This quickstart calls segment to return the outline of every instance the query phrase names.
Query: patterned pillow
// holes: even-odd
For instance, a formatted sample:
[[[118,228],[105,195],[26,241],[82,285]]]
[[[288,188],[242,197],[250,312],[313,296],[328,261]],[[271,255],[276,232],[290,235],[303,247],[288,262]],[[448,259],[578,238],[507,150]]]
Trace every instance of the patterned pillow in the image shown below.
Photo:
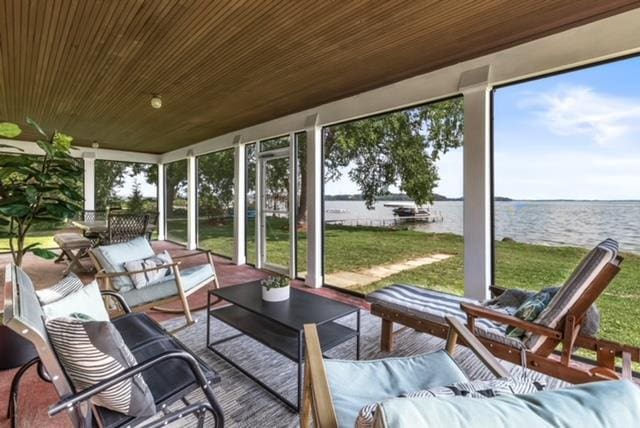
[[[41,305],[49,304],[60,300],[70,294],[76,292],[81,289],[84,285],[78,277],[74,273],[70,273],[57,283],[48,288],[40,290],[36,290],[36,294]]]
[[[137,361],[124,342],[120,334],[111,322],[97,321],[87,321],[88,317],[75,313],[72,317],[57,318],[47,321],[46,327],[50,340],[62,366],[76,389],[80,391],[136,365]],[[91,399],[94,404],[127,415],[137,417],[147,417],[155,414],[155,405],[153,396],[141,375],[136,375],[105,390]]]
[[[521,379],[507,378],[509,379],[480,380],[463,383],[458,383],[447,386],[435,387],[423,390],[402,394],[398,397],[416,398],[429,397],[440,397],[444,398],[455,397],[463,397],[484,399],[499,396],[519,394],[530,394],[543,390],[546,386],[536,381],[531,381],[527,379]],[[355,428],[373,428],[377,409],[380,403],[373,403],[362,408],[357,416]]]
[[[545,289],[528,298],[527,300],[520,305],[514,315],[516,317],[525,321],[534,321],[538,316],[547,306],[556,292],[551,289]],[[526,334],[526,330],[512,326],[508,326],[505,333],[510,337],[521,338]]]
[[[172,259],[167,250],[154,256],[145,259],[126,262],[124,266],[125,271],[130,272],[134,272],[147,269],[151,269],[156,267],[173,263]],[[136,289],[139,289],[160,281],[168,275],[170,274],[171,269],[166,267],[155,270],[146,272],[144,272],[131,274],[129,275]]]

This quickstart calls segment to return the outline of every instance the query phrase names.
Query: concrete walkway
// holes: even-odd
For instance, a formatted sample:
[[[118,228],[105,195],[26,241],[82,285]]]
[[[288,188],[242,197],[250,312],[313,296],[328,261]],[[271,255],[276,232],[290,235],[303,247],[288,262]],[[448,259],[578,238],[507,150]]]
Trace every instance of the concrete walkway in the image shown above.
[[[345,288],[367,285],[373,283],[390,276],[404,271],[446,260],[453,256],[446,254],[435,254],[429,256],[386,265],[382,265],[354,272],[344,271],[340,271],[325,275],[325,282],[334,286]]]

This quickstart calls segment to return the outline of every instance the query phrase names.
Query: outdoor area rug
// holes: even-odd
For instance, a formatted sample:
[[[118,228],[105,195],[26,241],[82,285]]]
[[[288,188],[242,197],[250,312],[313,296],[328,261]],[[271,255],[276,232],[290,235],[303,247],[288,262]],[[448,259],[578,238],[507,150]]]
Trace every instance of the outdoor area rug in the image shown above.
[[[178,332],[175,336],[221,375],[221,382],[214,386],[214,392],[224,412],[226,427],[299,427],[299,417],[260,386],[206,348],[206,326],[205,311],[200,311],[196,317],[198,321],[195,325]],[[244,336],[216,346],[219,350],[292,401],[295,401],[297,368],[295,364],[259,343]],[[392,356],[408,356],[435,351],[444,347],[444,340],[405,328],[396,337],[394,353],[379,352],[380,319],[363,310],[361,316],[361,359],[374,359]],[[493,379],[492,375],[469,350],[459,345],[454,358],[471,379]],[[355,338],[326,353],[331,358],[355,359]],[[239,333],[218,320],[212,320],[212,336],[214,340]],[[556,388],[568,385],[561,381],[527,370],[527,375],[546,384],[548,388]],[[182,317],[162,323],[169,331],[185,323]],[[505,367],[509,367],[514,375],[522,376],[522,368],[504,362]],[[195,426],[195,419],[188,418],[173,426]],[[355,326],[355,315],[343,318],[344,325]],[[198,390],[189,397],[190,401],[203,400],[203,394]]]

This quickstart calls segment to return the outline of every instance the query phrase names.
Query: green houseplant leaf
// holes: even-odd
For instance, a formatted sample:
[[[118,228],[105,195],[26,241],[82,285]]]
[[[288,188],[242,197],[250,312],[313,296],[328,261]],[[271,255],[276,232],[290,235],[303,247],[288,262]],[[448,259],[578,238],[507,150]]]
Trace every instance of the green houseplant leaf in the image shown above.
[[[83,171],[70,155],[72,137],[56,131],[50,137],[32,118],[27,118],[27,122],[44,138],[35,143],[41,148],[45,156],[21,155],[9,155],[0,157],[0,224],[3,228],[3,233],[9,237],[14,263],[20,267],[24,255],[29,252],[46,259],[56,258],[56,254],[35,244],[24,245],[33,225],[36,229],[51,223],[60,224],[73,216],[82,208],[78,202],[82,200],[81,188]],[[16,129],[6,125],[3,129],[6,135],[16,135]]]
[[[39,125],[38,123],[37,123],[29,117],[27,117],[26,120],[27,123],[34,128],[35,128],[38,133],[39,133],[48,140],[50,138],[49,137],[43,130]]]
[[[58,255],[52,251],[46,249],[40,248],[33,248],[29,250],[37,256],[48,260],[55,259]]]
[[[0,122],[0,137],[7,138],[14,138],[20,135],[22,131],[20,127],[17,124],[9,122]],[[7,147],[12,147],[10,146],[4,146]]]

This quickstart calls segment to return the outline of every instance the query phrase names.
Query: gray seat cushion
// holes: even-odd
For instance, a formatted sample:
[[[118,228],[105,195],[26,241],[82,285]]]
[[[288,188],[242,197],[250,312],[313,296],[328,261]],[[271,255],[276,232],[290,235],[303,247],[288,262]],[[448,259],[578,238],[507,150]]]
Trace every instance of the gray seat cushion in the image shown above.
[[[168,276],[161,282],[151,284],[143,288],[137,289],[133,288],[121,293],[128,305],[132,307],[143,305],[177,295],[177,289],[175,276],[173,274]],[[186,292],[206,281],[212,280],[214,276],[213,270],[210,264],[205,264],[179,270],[181,277],[184,290]]]
[[[464,323],[468,322],[465,314],[460,307],[461,303],[481,304],[479,301],[447,293],[429,290],[410,285],[398,284],[381,289],[366,296],[368,301],[428,321],[446,326],[445,316],[453,316]],[[506,331],[507,326],[484,319],[477,319],[475,334],[521,349],[524,345],[520,339],[507,336]]]
[[[364,361],[350,361],[327,359],[325,364],[331,392],[338,420],[340,427],[353,427],[359,411],[366,405],[380,401],[406,393],[454,383],[469,381],[467,377],[452,358],[445,351],[438,351],[433,353],[411,357]]]

